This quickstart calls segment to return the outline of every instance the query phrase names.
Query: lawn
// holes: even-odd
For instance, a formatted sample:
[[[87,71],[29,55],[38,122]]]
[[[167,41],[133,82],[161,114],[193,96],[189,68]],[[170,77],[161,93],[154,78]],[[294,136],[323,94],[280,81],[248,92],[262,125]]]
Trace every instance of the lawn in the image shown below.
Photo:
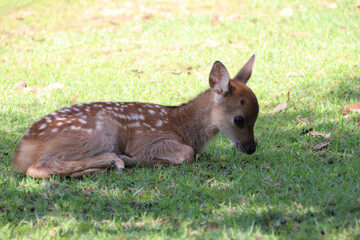
[[[360,1],[347,0],[339,1],[317,0],[292,1],[288,0],[262,1],[172,1],[168,0],[134,1],[62,1],[30,0],[18,1],[2,0],[0,6],[0,239],[192,239],[360,239],[360,113],[343,107],[360,101]],[[255,128],[258,150],[251,156],[240,153],[221,133],[193,163],[178,166],[132,167],[123,172],[111,171],[78,179],[54,177],[40,181],[11,171],[11,160],[17,143],[31,124],[49,112],[72,104],[95,101],[136,101],[175,105],[189,101],[208,87],[208,76],[213,62],[220,59],[233,77],[252,54],[256,54],[255,69],[248,84],[259,98],[260,112]],[[26,83],[26,87],[15,85],[22,81]],[[276,108],[280,103],[283,109]]]

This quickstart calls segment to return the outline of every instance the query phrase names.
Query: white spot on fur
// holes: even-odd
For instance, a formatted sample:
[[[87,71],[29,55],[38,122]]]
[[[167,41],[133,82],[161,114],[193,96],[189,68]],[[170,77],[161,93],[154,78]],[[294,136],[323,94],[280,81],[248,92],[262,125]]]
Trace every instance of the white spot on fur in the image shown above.
[[[58,111],[58,112],[63,113],[67,112],[66,111],[62,109],[61,109],[59,110]]]
[[[73,110],[78,111],[76,112],[81,111],[77,108],[73,108]]]
[[[116,111],[119,111],[119,108],[118,107],[114,107],[115,112]]]
[[[104,123],[100,121],[96,121],[96,128],[97,130],[101,130],[103,124]]]
[[[66,119],[63,117],[57,117],[56,120],[58,121],[62,121]]]
[[[157,130],[155,128],[151,128],[152,133],[153,132]]]
[[[137,111],[142,112],[142,109],[140,108],[137,109],[139,110]]]
[[[144,132],[140,130],[138,130],[137,129],[136,134],[142,134]]]
[[[59,122],[58,121],[57,126],[62,126],[63,124],[63,122]]]
[[[158,120],[155,125],[158,127],[161,127],[163,124],[162,120]]]
[[[116,102],[115,104],[116,106],[120,106],[120,103]]]
[[[56,116],[57,116],[57,112],[53,112],[49,115]]]
[[[159,105],[155,105],[156,108],[160,108],[160,106]]]
[[[50,117],[46,117],[43,119],[45,119],[47,123],[53,122],[52,121]]]
[[[148,112],[153,115],[155,114],[155,111],[150,109],[149,108]]]
[[[140,114],[139,117],[141,120],[145,120],[145,119],[144,115]]]
[[[72,126],[74,125],[70,126],[70,129],[73,130],[79,130],[82,128],[79,126]]]
[[[130,113],[130,119],[133,120],[139,120],[140,116],[138,114]]]
[[[85,131],[89,133],[90,134],[94,131],[91,129],[82,129]]]
[[[128,127],[132,128],[139,127],[141,126],[139,121],[136,122],[128,124]]]
[[[152,126],[146,123],[143,123],[143,125],[149,128],[153,127]]]
[[[84,119],[79,119],[78,121],[83,124],[87,124],[87,121],[83,120]]]
[[[166,115],[167,113],[167,111],[163,108],[162,107],[161,112]]]
[[[58,128],[53,128],[51,131],[51,133],[56,133],[58,130]]]
[[[113,109],[112,107],[106,107],[106,109],[110,110],[114,110]]]
[[[81,107],[84,105],[81,103],[80,103],[75,106]]]
[[[45,124],[40,125],[39,128],[41,130],[45,128],[46,128],[47,124],[43,123]]]
[[[86,112],[90,112],[90,108],[88,107],[86,107],[85,110]]]

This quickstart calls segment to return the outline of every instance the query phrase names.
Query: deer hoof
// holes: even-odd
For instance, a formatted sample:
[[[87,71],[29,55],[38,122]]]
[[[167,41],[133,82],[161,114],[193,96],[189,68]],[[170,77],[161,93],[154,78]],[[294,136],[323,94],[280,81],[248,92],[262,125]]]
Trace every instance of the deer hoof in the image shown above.
[[[118,166],[116,166],[116,168],[117,170],[122,172],[123,170],[124,172],[125,168]]]

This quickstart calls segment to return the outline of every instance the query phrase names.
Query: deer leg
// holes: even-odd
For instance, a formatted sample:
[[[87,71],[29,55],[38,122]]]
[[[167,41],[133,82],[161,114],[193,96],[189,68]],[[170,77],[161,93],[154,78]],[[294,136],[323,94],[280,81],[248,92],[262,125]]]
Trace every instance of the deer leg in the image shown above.
[[[115,165],[117,169],[122,170],[124,169],[124,162],[114,153],[103,153],[103,154],[81,159],[73,160],[67,160],[51,159],[39,161],[39,160],[32,164],[27,170],[27,174],[32,177],[39,178],[46,178],[51,176],[57,174],[61,176],[74,176],[78,177],[82,175],[82,174],[99,172],[104,170],[111,165]]]
[[[136,165],[147,166],[153,166],[158,164],[171,165],[176,165],[180,164],[184,162],[189,162],[193,160],[194,156],[194,152],[193,148],[187,145],[182,144],[174,140],[164,140],[152,144],[146,148],[141,150],[137,149],[133,153],[131,152],[129,153],[132,157],[125,155],[119,155],[120,159],[125,163],[125,166],[132,166]]]

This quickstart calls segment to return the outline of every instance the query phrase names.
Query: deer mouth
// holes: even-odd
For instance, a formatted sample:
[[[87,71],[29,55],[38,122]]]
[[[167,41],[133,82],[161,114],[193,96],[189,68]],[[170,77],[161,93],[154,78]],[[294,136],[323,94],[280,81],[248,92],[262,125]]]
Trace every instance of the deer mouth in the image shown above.
[[[244,148],[240,142],[238,141],[237,140],[236,145],[237,149],[242,152],[245,153],[246,153],[245,149]]]

